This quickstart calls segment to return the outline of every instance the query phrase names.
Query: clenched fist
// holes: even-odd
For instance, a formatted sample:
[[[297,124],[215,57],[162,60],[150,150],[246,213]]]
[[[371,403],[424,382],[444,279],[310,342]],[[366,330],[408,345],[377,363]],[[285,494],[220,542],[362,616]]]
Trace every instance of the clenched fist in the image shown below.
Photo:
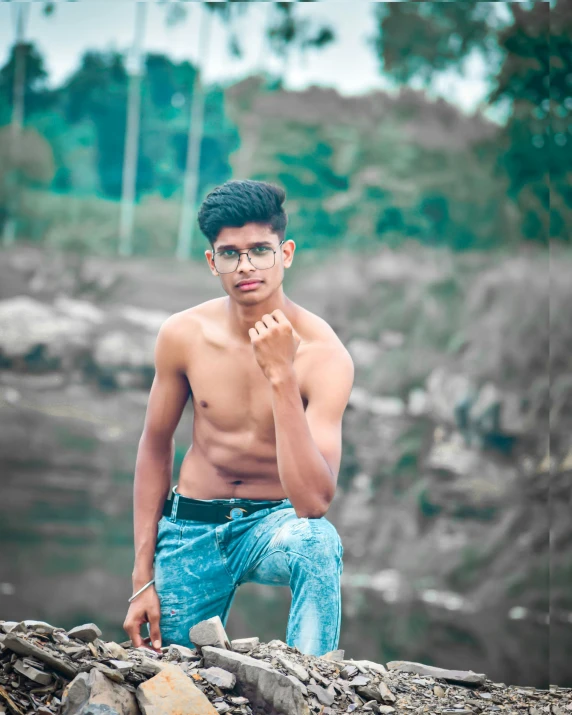
[[[248,330],[256,359],[266,378],[271,382],[278,379],[292,370],[295,355],[301,340],[290,322],[281,310],[277,309],[270,314],[263,315],[260,321],[255,322],[255,327]]]

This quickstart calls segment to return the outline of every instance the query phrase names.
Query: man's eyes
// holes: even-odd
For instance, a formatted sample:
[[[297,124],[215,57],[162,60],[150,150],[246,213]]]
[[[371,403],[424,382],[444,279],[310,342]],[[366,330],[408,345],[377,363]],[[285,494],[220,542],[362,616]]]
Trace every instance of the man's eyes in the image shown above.
[[[235,250],[231,249],[227,249],[219,252],[219,255],[223,257],[234,257],[239,253]],[[251,252],[256,253],[262,254],[267,252],[273,250],[266,246],[257,246],[259,247],[254,247],[250,249]]]

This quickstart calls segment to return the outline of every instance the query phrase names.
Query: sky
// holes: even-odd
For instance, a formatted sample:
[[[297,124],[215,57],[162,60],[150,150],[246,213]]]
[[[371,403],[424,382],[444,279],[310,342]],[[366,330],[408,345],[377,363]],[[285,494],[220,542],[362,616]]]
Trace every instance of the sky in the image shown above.
[[[338,40],[324,49],[290,57],[285,69],[285,85],[292,89],[303,89],[312,85],[332,87],[345,95],[363,94],[376,89],[389,89],[392,85],[380,72],[379,63],[370,44],[375,31],[373,3],[356,0],[341,2],[321,2],[300,4],[300,12],[315,22],[328,21],[334,28]],[[132,43],[136,9],[133,0],[81,0],[72,3],[58,2],[54,13],[47,18],[42,11],[43,2],[31,2],[25,37],[38,45],[44,58],[52,85],[58,85],[77,67],[82,53],[89,49],[107,49],[128,50]],[[244,55],[240,61],[230,55],[227,40],[228,32],[219,17],[211,18],[209,52],[199,59],[206,82],[230,82],[260,70],[280,72],[283,68],[282,63],[268,52],[263,30],[270,10],[268,2],[256,2],[250,6],[248,15],[239,19],[238,29]],[[175,60],[187,59],[197,63],[199,53],[199,29],[207,13],[198,2],[185,3],[189,13],[184,21],[175,26],[169,26],[166,21],[166,7],[153,2],[146,4],[144,48],[149,51],[165,53]],[[472,113],[483,100],[488,88],[484,75],[484,66],[479,56],[473,55],[467,65],[467,75],[461,79],[452,74],[440,78],[434,94],[445,97],[466,112]],[[0,63],[5,64],[14,36],[14,2],[0,2]]]

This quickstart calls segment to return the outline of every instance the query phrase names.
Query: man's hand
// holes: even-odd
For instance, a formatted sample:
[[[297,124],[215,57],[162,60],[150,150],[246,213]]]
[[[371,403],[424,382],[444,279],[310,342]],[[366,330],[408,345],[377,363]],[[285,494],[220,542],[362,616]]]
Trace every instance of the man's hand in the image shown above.
[[[160,621],[160,601],[154,586],[150,586],[131,602],[123,627],[130,638],[134,647],[146,646],[160,653],[161,644]],[[140,631],[141,625],[147,622],[150,624],[150,637],[142,638]]]
[[[278,379],[292,370],[295,355],[301,340],[292,325],[281,310],[277,309],[270,314],[263,315],[261,320],[256,322],[255,327],[248,330],[256,359],[264,374],[269,381]]]

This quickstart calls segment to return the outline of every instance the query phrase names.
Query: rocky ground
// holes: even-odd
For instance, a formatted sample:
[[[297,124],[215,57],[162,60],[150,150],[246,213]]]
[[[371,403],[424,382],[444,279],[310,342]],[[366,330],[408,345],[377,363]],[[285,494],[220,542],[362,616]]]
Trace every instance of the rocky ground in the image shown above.
[[[485,674],[443,669],[416,663],[395,660],[384,665],[366,660],[347,659],[341,649],[318,657],[303,654],[279,640],[261,643],[257,637],[229,640],[217,616],[194,626],[189,633],[194,649],[173,645],[162,648],[160,653],[143,647],[133,649],[130,640],[121,644],[101,641],[101,630],[94,624],[83,624],[68,631],[40,621],[0,622],[0,715],[202,715],[224,713],[279,715],[330,715],[357,712],[422,715],[482,715],[496,713],[536,715],[567,715],[572,712],[572,689],[551,686],[549,690],[508,686],[490,681]]]

